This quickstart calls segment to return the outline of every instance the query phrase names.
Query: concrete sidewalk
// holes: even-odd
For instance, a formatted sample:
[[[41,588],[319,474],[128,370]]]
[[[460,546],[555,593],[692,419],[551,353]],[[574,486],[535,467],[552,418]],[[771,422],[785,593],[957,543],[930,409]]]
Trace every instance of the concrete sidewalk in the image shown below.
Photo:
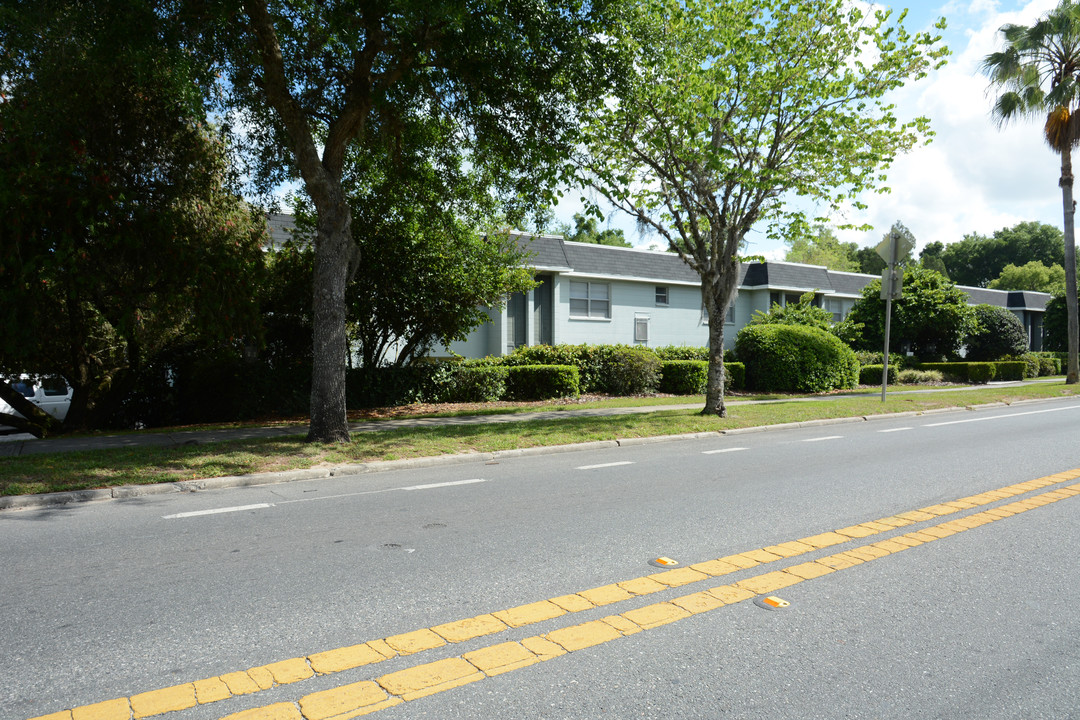
[[[38,439],[26,434],[0,437],[0,458],[93,450],[145,447],[174,447],[237,440],[306,435],[307,425],[297,424],[288,426],[233,428],[168,432],[138,431],[106,435]],[[702,403],[678,404],[607,408],[566,409],[532,412],[444,417],[425,417],[366,421],[349,425],[352,433],[359,433],[392,429],[440,427],[554,420],[584,417],[604,417],[701,408]],[[840,401],[851,398],[878,397],[880,390],[827,396],[784,398],[768,400],[733,400],[726,403],[730,407],[744,405],[827,400]],[[987,385],[915,390],[890,390],[888,395],[927,393],[1020,386],[1021,382],[995,382]]]

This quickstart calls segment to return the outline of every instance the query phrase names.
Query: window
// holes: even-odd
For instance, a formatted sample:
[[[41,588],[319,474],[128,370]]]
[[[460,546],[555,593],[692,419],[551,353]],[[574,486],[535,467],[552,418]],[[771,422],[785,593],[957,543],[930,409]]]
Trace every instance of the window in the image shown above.
[[[843,306],[843,300],[836,298],[826,298],[824,301],[825,309],[832,314],[832,320],[834,323],[842,321],[844,317]]]
[[[570,281],[570,317],[610,319],[610,287],[607,283],[585,282]]]
[[[667,286],[655,286],[655,304],[658,306],[669,306],[669,291]]]
[[[56,376],[51,376],[43,379],[41,384],[44,391],[45,396],[65,396],[69,393],[66,383],[63,378]]]

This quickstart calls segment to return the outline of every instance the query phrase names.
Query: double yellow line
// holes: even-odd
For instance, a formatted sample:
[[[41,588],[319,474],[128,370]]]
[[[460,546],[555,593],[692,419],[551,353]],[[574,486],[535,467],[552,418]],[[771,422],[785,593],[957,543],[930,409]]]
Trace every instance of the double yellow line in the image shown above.
[[[530,625],[555,618],[706,580],[985,506],[1079,478],[1077,469],[800,539],[466,619],[162,689],[46,715],[31,720],[124,720],[146,718],[360,667]],[[515,641],[506,642],[393,672],[368,680],[305,695],[294,702],[281,702],[228,715],[224,720],[346,720],[517,669],[765,594],[1080,494],[1078,483],[806,562],[676,598]]]

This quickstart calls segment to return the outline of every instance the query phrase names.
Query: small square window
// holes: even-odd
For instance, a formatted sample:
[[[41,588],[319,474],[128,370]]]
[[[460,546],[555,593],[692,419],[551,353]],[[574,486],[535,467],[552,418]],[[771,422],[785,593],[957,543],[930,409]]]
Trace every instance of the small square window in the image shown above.
[[[658,306],[669,306],[669,290],[667,286],[655,286],[655,304]]]

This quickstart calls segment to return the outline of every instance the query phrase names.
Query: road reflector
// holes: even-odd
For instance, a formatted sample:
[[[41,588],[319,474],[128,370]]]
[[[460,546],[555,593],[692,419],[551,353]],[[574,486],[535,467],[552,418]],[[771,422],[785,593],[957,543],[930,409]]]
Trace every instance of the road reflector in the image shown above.
[[[790,602],[775,596],[769,596],[762,598],[755,598],[753,603],[761,607],[770,610],[774,610],[786,608],[790,606]]]
[[[650,565],[661,568],[670,568],[678,566],[679,562],[673,559],[666,557],[660,557],[649,561]]]

